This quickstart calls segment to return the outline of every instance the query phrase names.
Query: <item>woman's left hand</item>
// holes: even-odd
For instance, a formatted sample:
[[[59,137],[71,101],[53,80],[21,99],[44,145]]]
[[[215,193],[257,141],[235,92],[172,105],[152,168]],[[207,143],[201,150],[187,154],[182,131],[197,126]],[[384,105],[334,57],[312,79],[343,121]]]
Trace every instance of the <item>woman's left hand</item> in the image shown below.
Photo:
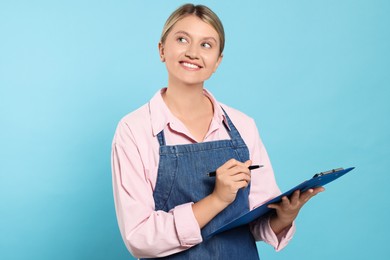
[[[291,226],[293,221],[295,220],[300,210],[306,202],[307,202],[313,197],[319,193],[325,190],[323,187],[319,187],[310,189],[302,193],[298,190],[291,195],[290,199],[286,196],[282,197],[282,201],[278,203],[268,205],[268,208],[275,209],[276,214],[271,217],[270,222],[271,227],[275,233],[275,234],[279,234],[281,232],[286,228]]]

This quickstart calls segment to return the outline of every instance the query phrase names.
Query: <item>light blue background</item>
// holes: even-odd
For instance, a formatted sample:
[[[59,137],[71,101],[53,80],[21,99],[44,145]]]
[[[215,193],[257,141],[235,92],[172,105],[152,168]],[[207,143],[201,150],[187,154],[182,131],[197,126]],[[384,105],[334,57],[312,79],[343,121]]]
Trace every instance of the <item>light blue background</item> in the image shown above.
[[[166,71],[158,56],[157,45],[163,24],[168,15],[184,1],[42,1],[0,1],[0,174],[0,259],[131,259],[121,239],[116,222],[111,185],[110,158],[111,141],[117,123],[121,117],[145,103],[160,88],[166,85]],[[259,243],[261,259],[388,259],[389,214],[390,101],[390,2],[386,0],[258,1],[236,1],[205,1],[220,17],[225,25],[227,40],[224,61],[207,86],[219,100],[245,112],[256,120],[272,161],[280,188],[284,191],[318,171],[339,167],[358,167],[354,171],[326,187],[327,191],[313,199],[302,211],[297,221],[297,233],[287,248],[278,253],[265,243]]]

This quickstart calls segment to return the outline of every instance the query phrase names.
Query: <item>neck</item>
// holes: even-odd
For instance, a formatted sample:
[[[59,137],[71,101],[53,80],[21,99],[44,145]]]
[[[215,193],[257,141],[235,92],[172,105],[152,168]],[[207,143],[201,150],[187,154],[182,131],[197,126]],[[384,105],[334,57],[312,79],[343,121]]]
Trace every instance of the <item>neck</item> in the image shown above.
[[[176,86],[170,85],[167,89],[163,96],[165,102],[173,114],[180,118],[185,117],[189,117],[194,116],[200,113],[204,113],[205,111],[209,111],[213,109],[211,102],[204,94],[203,89],[203,85],[195,86]]]

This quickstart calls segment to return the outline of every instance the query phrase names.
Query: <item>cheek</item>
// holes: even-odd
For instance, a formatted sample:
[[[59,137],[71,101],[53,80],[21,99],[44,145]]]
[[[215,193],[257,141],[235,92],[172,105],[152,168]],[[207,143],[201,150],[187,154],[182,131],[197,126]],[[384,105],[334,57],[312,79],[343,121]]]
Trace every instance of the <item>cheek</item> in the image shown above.
[[[209,63],[210,68],[214,70],[215,71],[219,65],[219,57],[216,58],[214,57],[210,59],[208,63]]]
[[[165,58],[167,59],[171,59],[172,57],[172,50],[170,48],[166,48],[165,51]]]
[[[175,44],[167,44],[165,50],[165,54],[171,56],[171,57],[175,57],[184,51],[185,51],[185,47],[182,46],[178,44],[174,43]]]

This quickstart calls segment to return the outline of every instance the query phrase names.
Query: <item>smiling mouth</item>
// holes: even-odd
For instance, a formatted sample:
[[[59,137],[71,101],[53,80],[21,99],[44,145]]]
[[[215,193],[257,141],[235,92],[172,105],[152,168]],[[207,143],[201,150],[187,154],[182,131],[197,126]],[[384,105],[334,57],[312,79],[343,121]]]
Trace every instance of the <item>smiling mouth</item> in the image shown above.
[[[187,68],[192,69],[199,69],[203,67],[200,66],[192,63],[184,62],[180,62],[181,65]]]

